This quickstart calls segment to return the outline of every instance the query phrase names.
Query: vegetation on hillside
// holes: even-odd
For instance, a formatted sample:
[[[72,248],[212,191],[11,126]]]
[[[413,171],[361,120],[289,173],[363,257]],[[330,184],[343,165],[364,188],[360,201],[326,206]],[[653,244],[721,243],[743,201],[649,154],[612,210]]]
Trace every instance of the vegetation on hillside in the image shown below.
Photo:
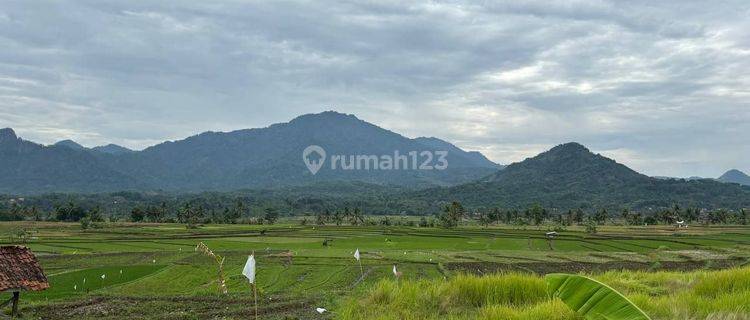
[[[445,141],[434,138],[411,139],[359,119],[354,116],[330,111],[321,113],[302,115],[288,122],[275,124],[268,127],[224,132],[205,132],[180,140],[163,142],[140,151],[120,152],[105,152],[101,149],[86,149],[72,141],[49,146],[45,146],[21,139],[10,128],[0,129],[0,191],[25,195],[53,192],[82,193],[128,190],[150,191],[165,190],[176,192],[225,191],[247,188],[273,188],[306,185],[323,181],[365,181],[379,184],[418,187],[444,186],[472,181],[493,173],[500,167],[478,153],[465,151]],[[421,157],[407,170],[331,170],[331,160],[315,175],[310,173],[301,158],[303,150],[310,145],[320,145],[330,155],[388,155],[393,156],[397,150],[403,156],[412,151],[448,151],[446,158],[450,165],[444,170],[417,170],[416,166],[427,158]]]

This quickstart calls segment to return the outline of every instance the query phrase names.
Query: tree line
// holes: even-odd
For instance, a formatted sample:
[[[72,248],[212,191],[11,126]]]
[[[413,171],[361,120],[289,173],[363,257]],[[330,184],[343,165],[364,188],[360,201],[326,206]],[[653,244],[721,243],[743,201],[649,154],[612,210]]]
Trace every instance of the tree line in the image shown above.
[[[439,216],[441,224],[446,227],[455,227],[464,218],[473,218],[483,225],[487,226],[491,224],[532,225],[538,226],[546,222],[564,226],[595,224],[602,225],[609,223],[635,226],[644,225],[668,225],[682,222],[687,224],[696,223],[703,225],[720,224],[730,224],[747,225],[750,218],[750,210],[743,208],[737,210],[719,209],[712,210],[693,208],[682,208],[676,205],[671,208],[647,212],[636,211],[625,208],[618,213],[611,213],[605,208],[599,210],[585,211],[581,208],[562,212],[547,209],[537,204],[523,210],[494,208],[472,211],[467,210],[458,202],[453,202],[447,205]]]
[[[71,200],[53,205],[51,210],[43,210],[35,205],[27,205],[19,201],[0,202],[0,221],[21,220],[79,222],[86,227],[105,221],[155,222],[168,223],[182,223],[191,226],[214,223],[225,223],[273,224],[283,215],[288,216],[301,215],[314,217],[314,221],[305,218],[301,220],[303,224],[364,225],[392,225],[397,223],[424,226],[456,227],[464,220],[473,220],[479,224],[487,226],[494,224],[521,225],[538,225],[549,223],[561,226],[603,224],[643,225],[672,224],[682,220],[686,223],[707,225],[716,224],[732,224],[747,225],[749,218],[747,209],[702,209],[691,207],[683,208],[677,205],[670,208],[647,211],[624,208],[617,212],[612,212],[605,208],[595,210],[573,209],[560,212],[553,208],[546,208],[538,204],[522,209],[513,208],[507,209],[497,207],[467,209],[459,202],[452,202],[445,205],[440,213],[425,216],[418,223],[398,220],[392,221],[387,215],[377,219],[368,218],[373,214],[366,215],[363,209],[357,206],[330,209],[326,208],[311,212],[298,213],[273,206],[260,207],[256,205],[250,205],[240,198],[236,198],[227,205],[200,201],[163,201],[158,204],[140,204],[130,207],[124,215],[107,215],[100,204],[88,205],[77,203]]]

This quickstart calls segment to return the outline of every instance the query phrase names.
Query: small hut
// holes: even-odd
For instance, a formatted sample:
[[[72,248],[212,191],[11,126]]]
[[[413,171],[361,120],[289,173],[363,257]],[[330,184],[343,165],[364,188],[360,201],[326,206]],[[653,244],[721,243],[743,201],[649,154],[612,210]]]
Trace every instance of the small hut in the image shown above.
[[[48,280],[36,258],[29,248],[22,246],[2,246],[0,249],[0,293],[10,292],[12,296],[8,301],[0,302],[0,310],[9,304],[12,304],[12,317],[17,316],[20,291],[40,291],[49,288]]]

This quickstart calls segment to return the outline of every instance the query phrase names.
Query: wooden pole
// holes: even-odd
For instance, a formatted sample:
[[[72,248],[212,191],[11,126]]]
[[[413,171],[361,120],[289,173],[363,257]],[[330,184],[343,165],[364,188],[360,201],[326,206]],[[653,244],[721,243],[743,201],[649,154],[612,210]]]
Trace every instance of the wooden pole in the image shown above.
[[[12,309],[11,316],[13,317],[17,317],[18,315],[18,307],[19,297],[20,293],[17,291],[15,292],[13,292],[13,296]]]
[[[253,283],[252,282],[253,287],[254,299],[254,303],[255,319],[258,320],[258,311],[257,292],[257,288],[256,284],[257,280],[257,277],[255,277]],[[254,257],[254,251],[253,249],[252,254]],[[257,269],[257,261],[256,263],[256,271]],[[256,274],[257,276],[257,271]]]
[[[548,245],[550,250],[554,251],[553,242],[552,244],[553,239],[550,237],[548,237],[547,242],[548,240]]]
[[[253,285],[254,299],[255,315],[255,319],[257,320],[258,318],[258,310],[257,293],[257,288],[254,282]]]
[[[361,260],[358,260],[359,265],[361,272],[361,279],[363,282],[364,278],[363,280],[364,276],[363,269],[361,262]]]

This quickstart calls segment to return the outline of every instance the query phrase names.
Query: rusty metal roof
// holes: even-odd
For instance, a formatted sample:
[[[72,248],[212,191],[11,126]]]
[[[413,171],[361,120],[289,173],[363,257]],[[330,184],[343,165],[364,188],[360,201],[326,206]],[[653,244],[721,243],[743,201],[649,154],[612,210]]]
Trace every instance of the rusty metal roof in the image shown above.
[[[29,248],[22,246],[2,246],[0,249],[0,292],[9,291],[40,291],[49,288],[48,280],[36,258]]]

